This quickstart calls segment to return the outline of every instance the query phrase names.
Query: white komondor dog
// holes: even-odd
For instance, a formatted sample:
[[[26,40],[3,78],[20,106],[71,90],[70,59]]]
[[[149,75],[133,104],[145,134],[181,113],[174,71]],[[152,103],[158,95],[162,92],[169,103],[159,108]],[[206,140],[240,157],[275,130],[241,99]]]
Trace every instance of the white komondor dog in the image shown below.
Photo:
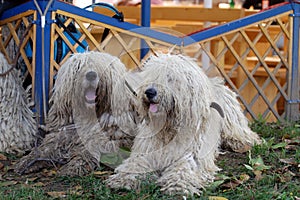
[[[249,127],[249,122],[243,113],[243,111],[237,99],[237,94],[224,85],[224,80],[218,77],[209,79],[213,85],[214,97],[215,101],[220,105],[224,113],[224,125],[221,132],[222,144],[223,147],[229,147],[234,151],[242,153],[247,151],[251,149],[254,144],[260,144],[261,141],[258,135],[252,131]]]
[[[108,153],[117,152],[121,146],[130,147],[133,140],[133,136],[119,128],[117,121],[120,117],[113,117],[111,103],[113,94],[123,95],[123,91],[115,91],[114,86],[122,79],[126,69],[119,59],[106,53],[95,52],[75,53],[66,63],[62,65],[58,72],[54,88],[54,92],[50,100],[52,104],[48,114],[46,128],[50,133],[46,137],[41,145],[18,163],[15,168],[18,173],[26,173],[36,171],[42,168],[52,166],[60,166],[59,173],[66,175],[82,175],[90,172],[98,166],[102,155]],[[126,90],[125,85],[123,89]]]
[[[218,80],[208,78],[200,67],[190,58],[180,55],[161,54],[157,56],[152,56],[144,62],[142,70],[139,75],[143,83],[136,90],[139,103],[138,112],[143,121],[140,125],[132,149],[131,156],[115,169],[115,174],[110,176],[106,183],[111,187],[116,188],[138,189],[142,181],[147,178],[154,181],[160,186],[162,191],[171,194],[186,193],[199,195],[206,185],[214,180],[214,175],[220,169],[215,165],[215,161],[221,141],[237,143],[229,146],[235,147],[252,146],[260,141],[256,133],[252,132],[248,126],[247,119],[243,115],[235,95]]]
[[[9,64],[6,59],[2,53],[0,53],[0,152],[13,153],[11,154],[23,155],[26,151],[30,151],[33,146],[38,132],[38,128],[34,113],[32,111],[30,108],[33,104],[31,100],[29,91],[30,87],[26,90],[23,88],[20,73]]]

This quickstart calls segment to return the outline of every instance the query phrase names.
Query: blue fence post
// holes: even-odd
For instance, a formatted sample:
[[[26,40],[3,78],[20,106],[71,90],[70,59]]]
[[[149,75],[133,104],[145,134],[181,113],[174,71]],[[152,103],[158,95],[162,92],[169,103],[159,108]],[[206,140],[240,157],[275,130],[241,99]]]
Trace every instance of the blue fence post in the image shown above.
[[[35,107],[38,114],[38,121],[41,125],[44,122],[46,115],[48,107],[49,91],[50,55],[51,27],[51,11],[48,10],[46,13],[44,13],[47,6],[50,1],[44,0],[37,0],[36,9],[38,11],[38,15],[36,27],[36,52],[35,59],[36,57],[35,80],[35,86],[34,84],[35,92]]]
[[[151,0],[142,0],[141,11],[141,26],[146,27],[150,27],[151,9]],[[147,54],[149,50],[148,46],[144,40],[141,40],[141,59]]]
[[[299,39],[300,33],[299,35],[300,21],[300,5],[297,3],[291,2],[291,5],[293,9],[293,14],[291,14],[291,17],[293,17],[293,25],[292,46],[292,65],[289,73],[290,79],[288,79],[288,94],[289,98],[287,102],[286,109],[286,116],[285,116],[287,120],[295,121],[299,119],[300,118],[299,113],[299,102],[300,104],[299,95],[299,52]]]

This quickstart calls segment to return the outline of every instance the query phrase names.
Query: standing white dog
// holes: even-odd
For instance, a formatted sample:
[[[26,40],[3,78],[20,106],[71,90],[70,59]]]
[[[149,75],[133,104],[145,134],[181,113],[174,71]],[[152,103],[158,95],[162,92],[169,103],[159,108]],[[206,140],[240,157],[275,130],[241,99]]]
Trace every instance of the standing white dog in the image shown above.
[[[162,54],[158,56],[151,56],[143,65],[140,75],[143,81],[137,91],[137,96],[139,101],[138,112],[143,121],[140,125],[133,146],[131,156],[115,169],[115,174],[110,176],[106,183],[111,187],[116,188],[138,189],[142,180],[147,177],[152,179],[160,186],[162,191],[171,194],[183,193],[200,194],[202,188],[214,180],[214,175],[219,169],[215,164],[215,159],[218,154],[218,149],[221,142],[221,137],[227,141],[231,141],[252,146],[259,141],[259,137],[248,128],[246,118],[242,114],[235,96],[219,81],[215,82],[207,77],[201,68],[190,58],[180,55]],[[226,101],[235,101],[226,107],[221,107]],[[232,117],[240,117],[243,119],[229,119]],[[230,107],[232,104],[238,107]]]

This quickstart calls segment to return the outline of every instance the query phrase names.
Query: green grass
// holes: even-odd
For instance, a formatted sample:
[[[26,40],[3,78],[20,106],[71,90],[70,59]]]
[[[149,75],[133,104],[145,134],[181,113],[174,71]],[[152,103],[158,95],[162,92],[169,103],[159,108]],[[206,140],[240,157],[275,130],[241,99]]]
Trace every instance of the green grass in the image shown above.
[[[300,155],[300,128],[299,123],[267,123],[262,120],[251,123],[251,128],[259,134],[264,140],[263,144],[255,146],[248,152],[242,154],[228,151],[219,157],[217,161],[218,166],[223,169],[218,175],[215,181],[204,191],[201,197],[195,196],[187,199],[214,199],[211,197],[223,197],[229,199],[252,199],[267,200],[271,199],[294,200],[300,197],[300,175],[299,171]],[[108,172],[101,174],[92,174],[87,176],[74,178],[66,177],[58,177],[50,170],[46,170],[37,174],[22,176],[15,175],[9,165],[0,170],[0,200],[5,199],[55,199],[59,198],[68,199],[95,199],[116,200],[139,199],[155,200],[182,199],[182,197],[166,196],[159,191],[159,187],[149,181],[144,181],[140,191],[117,190],[111,190],[105,186],[104,181],[111,172],[106,169],[101,169]],[[8,157],[13,163],[17,158],[13,157]]]

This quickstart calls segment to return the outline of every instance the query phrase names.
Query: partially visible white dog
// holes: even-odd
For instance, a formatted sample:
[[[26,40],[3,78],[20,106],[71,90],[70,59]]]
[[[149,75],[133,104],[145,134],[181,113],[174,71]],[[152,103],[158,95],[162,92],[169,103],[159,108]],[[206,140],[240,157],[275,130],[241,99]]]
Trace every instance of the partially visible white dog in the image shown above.
[[[22,85],[20,73],[9,64],[6,59],[2,53],[0,53],[0,152],[4,152],[8,153],[21,155],[25,153],[26,151],[30,151],[33,146],[36,139],[36,135],[38,132],[38,127],[36,119],[34,114],[30,107],[33,106],[33,102],[31,101],[30,94],[29,90],[25,90]]]
[[[250,129],[248,120],[243,113],[241,106],[237,99],[237,94],[224,85],[224,81],[219,77],[215,77],[210,79],[212,86],[213,84],[214,97],[214,101],[218,103],[221,107],[224,113],[224,125],[222,128],[221,136],[222,138],[222,146],[231,148],[234,151],[242,153],[247,151],[255,144],[260,144],[261,142],[259,136]]]
[[[115,169],[115,174],[110,176],[106,183],[111,187],[116,188],[139,189],[142,180],[148,177],[153,180],[160,186],[162,191],[171,194],[183,193],[200,194],[202,188],[214,180],[214,175],[219,169],[215,164],[215,159],[218,154],[221,141],[221,137],[227,142],[234,142],[233,147],[239,147],[245,144],[252,146],[259,141],[259,137],[249,129],[246,118],[242,114],[240,107],[233,93],[222,84],[220,80],[208,78],[201,68],[191,58],[180,55],[161,54],[157,56],[152,56],[143,63],[143,67],[140,73],[142,84],[137,88],[138,106],[138,112],[143,121],[140,125],[134,143],[130,157]],[[224,107],[224,102],[229,104]]]
[[[128,132],[124,132],[118,125],[118,120],[122,120],[122,122],[130,122],[126,120],[127,114],[125,114],[121,117],[112,115],[112,108],[113,94],[122,96],[126,86],[119,87],[120,91],[116,91],[115,85],[123,78],[126,68],[118,58],[102,52],[86,52],[84,53],[77,53],[72,56],[61,67],[58,72],[53,94],[50,100],[51,104],[47,120],[46,129],[50,132],[46,136],[41,145],[35,149],[28,155],[22,158],[15,166],[15,171],[21,174],[55,166],[59,168],[59,174],[75,176],[86,174],[98,167],[102,155],[117,152],[120,147],[131,147],[134,137]]]

